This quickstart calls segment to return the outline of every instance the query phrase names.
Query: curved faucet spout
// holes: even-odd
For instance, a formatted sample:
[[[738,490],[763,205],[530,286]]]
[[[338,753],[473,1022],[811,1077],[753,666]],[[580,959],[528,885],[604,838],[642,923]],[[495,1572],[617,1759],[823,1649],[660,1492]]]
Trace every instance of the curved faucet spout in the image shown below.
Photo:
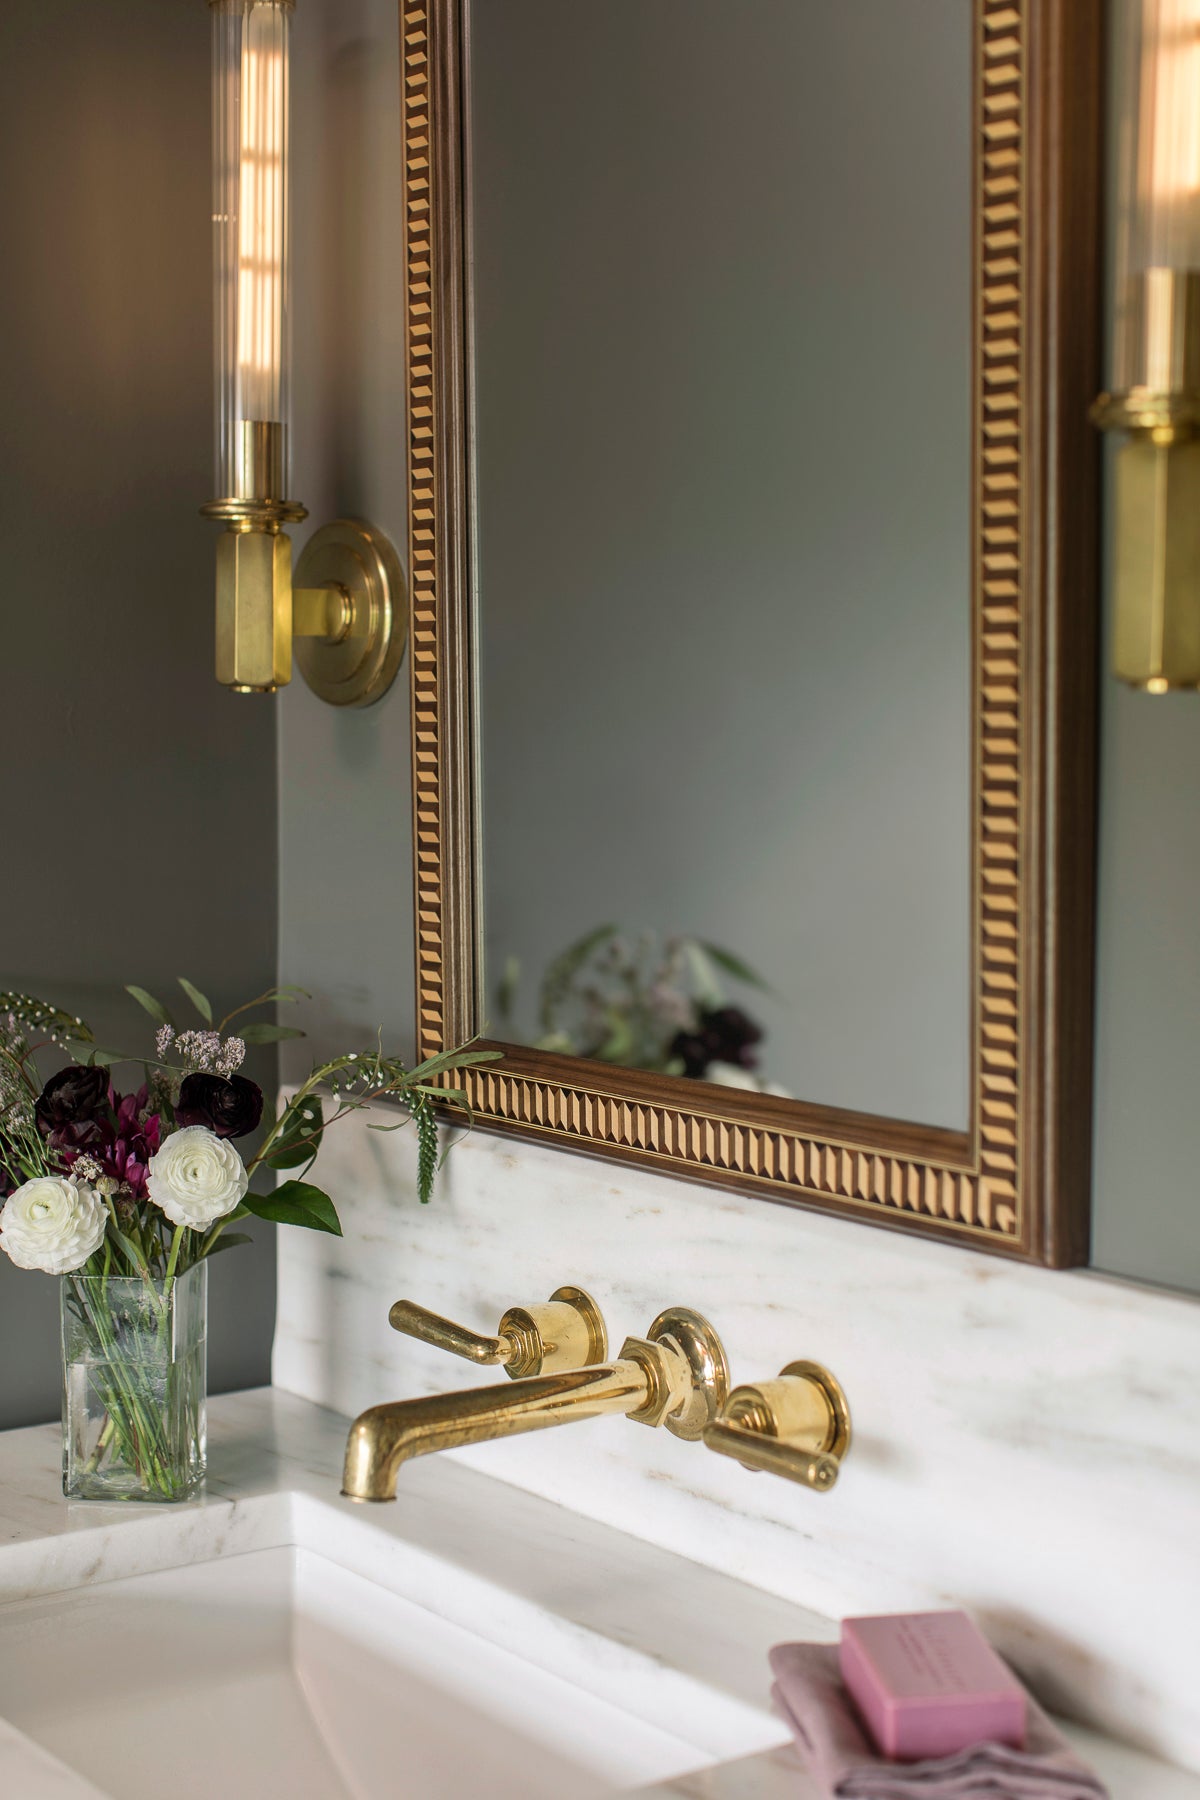
[[[347,1442],[342,1493],[358,1501],[394,1501],[400,1467],[411,1458],[450,1448],[503,1438],[607,1414],[635,1414],[655,1399],[653,1374],[641,1361],[625,1357],[614,1362],[513,1381],[505,1387],[491,1386],[375,1406],[356,1418]]]

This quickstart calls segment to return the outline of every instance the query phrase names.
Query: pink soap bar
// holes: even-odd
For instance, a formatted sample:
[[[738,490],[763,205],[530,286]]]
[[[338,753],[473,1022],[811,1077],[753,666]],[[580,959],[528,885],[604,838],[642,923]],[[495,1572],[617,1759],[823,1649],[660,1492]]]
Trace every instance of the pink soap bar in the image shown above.
[[[1023,1689],[965,1612],[940,1612],[845,1619],[840,1646],[840,1673],[879,1751],[892,1760],[911,1760],[949,1755],[986,1740],[1023,1748],[1025,1739],[1026,1697]]]

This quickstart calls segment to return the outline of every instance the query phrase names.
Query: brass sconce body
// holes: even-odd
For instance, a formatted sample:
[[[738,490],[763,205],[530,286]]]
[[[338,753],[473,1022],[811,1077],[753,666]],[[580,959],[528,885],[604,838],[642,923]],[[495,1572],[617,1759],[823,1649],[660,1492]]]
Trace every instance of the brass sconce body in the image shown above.
[[[1113,671],[1122,681],[1150,693],[1200,688],[1200,276],[1155,269],[1139,280],[1140,296],[1124,329],[1140,339],[1143,381],[1121,392],[1101,395],[1092,410],[1093,421],[1102,428],[1127,434],[1115,457],[1113,500]],[[1173,391],[1148,385],[1155,372],[1180,384]],[[1152,305],[1145,296],[1156,293],[1159,299]]]
[[[290,387],[289,109],[291,0],[208,0],[213,23],[214,243],[218,498],[201,510],[227,527],[217,546],[216,671],[219,682],[240,693],[271,693],[291,681],[294,659],[312,690],[334,705],[362,706],[386,693],[402,659],[408,625],[403,577],[393,546],[380,531],[359,521],[340,520],[319,530],[305,546],[293,577],[290,541],[283,527],[306,518],[306,508],[288,499]]]
[[[1091,412],[1097,426],[1127,434],[1116,458],[1114,503],[1113,664],[1117,677],[1151,694],[1200,687],[1200,137],[1194,123],[1200,112],[1200,0],[1113,0],[1119,90],[1113,124],[1119,159],[1111,391],[1100,396]]]
[[[407,610],[403,575],[391,540],[364,521],[337,520],[315,532],[302,551],[293,577],[291,542],[278,521],[231,520],[218,541],[216,568],[216,674],[219,682],[239,693],[271,693],[290,682],[295,661],[313,692],[333,705],[368,705],[388,690],[398,671],[406,644]],[[229,517],[225,502],[203,509],[207,516]],[[292,508],[288,516],[303,516],[303,509]]]

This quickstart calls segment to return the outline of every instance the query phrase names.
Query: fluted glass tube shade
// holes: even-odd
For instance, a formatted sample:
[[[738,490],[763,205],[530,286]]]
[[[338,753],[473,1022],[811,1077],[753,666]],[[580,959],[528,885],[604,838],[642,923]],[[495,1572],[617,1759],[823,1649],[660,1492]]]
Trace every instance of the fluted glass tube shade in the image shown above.
[[[1125,395],[1140,390],[1161,394],[1194,392],[1200,384],[1200,0],[1115,0],[1119,86],[1115,119],[1119,173],[1116,245],[1116,310],[1111,377],[1112,392]]]
[[[210,0],[213,31],[213,116],[216,444],[217,498],[256,502],[286,500],[289,482],[291,306],[288,203],[289,64],[291,0]]]

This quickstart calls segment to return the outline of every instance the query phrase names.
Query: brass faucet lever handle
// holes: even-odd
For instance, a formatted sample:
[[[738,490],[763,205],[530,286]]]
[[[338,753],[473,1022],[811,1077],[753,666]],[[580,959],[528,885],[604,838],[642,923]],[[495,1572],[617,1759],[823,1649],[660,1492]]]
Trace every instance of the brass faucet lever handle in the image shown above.
[[[835,1485],[839,1471],[839,1461],[828,1454],[812,1453],[792,1446],[772,1437],[736,1425],[718,1421],[704,1433],[704,1443],[710,1449],[737,1460],[750,1470],[774,1473],[819,1492],[826,1492]]]
[[[705,1445],[719,1454],[733,1457],[749,1469],[774,1473],[822,1493],[834,1487],[852,1438],[848,1404],[839,1383],[824,1366],[806,1361],[788,1364],[777,1379],[734,1389],[720,1417],[703,1432]]]
[[[389,1322],[393,1329],[482,1366],[490,1366],[505,1362],[512,1353],[512,1345],[501,1336],[488,1337],[477,1333],[427,1309],[414,1302],[401,1299],[390,1308]]]
[[[548,1302],[527,1307],[513,1306],[501,1318],[495,1337],[479,1334],[408,1300],[398,1300],[389,1311],[389,1323],[396,1330],[482,1366],[502,1365],[511,1378],[566,1372],[605,1362],[608,1354],[607,1330],[598,1306],[584,1290],[569,1285],[556,1290]]]

